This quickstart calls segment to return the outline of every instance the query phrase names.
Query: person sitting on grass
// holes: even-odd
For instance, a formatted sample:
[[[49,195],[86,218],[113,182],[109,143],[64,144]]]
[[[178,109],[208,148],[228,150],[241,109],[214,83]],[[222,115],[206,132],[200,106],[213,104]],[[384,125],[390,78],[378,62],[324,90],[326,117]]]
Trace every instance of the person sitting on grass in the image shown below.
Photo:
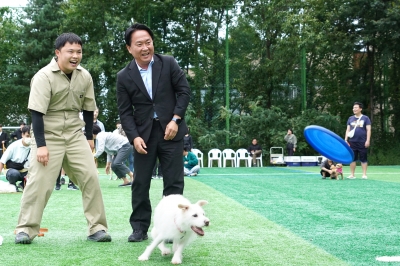
[[[336,166],[335,165],[332,160],[328,159],[324,160],[321,165],[321,170],[320,172],[322,176],[322,179],[326,179],[328,177],[336,178],[336,174],[335,176],[333,169],[332,171],[332,166]]]
[[[129,142],[127,138],[121,135],[108,132],[103,132],[98,125],[94,124],[93,127],[93,138],[96,139],[96,152],[93,157],[97,158],[105,151],[107,155],[106,174],[108,175],[111,167],[112,171],[116,174],[118,178],[123,180],[125,182],[118,186],[122,187],[127,186],[131,186],[134,177],[133,174],[128,167],[124,163],[133,149]],[[131,183],[126,177],[127,173],[130,177]]]
[[[195,176],[199,173],[200,169],[200,167],[198,164],[198,160],[195,154],[189,151],[188,152],[188,147],[184,147],[183,152],[184,172],[185,175],[188,176]]]
[[[28,158],[30,151],[30,127],[24,126],[21,130],[22,134],[20,139],[12,143],[7,149],[2,156],[0,162],[0,173],[1,173],[5,165],[7,169],[6,178],[9,182],[11,184],[16,186],[16,191],[19,192],[19,188],[24,189],[25,185],[24,181],[28,173],[29,162]],[[17,184],[18,181],[20,181],[18,185]]]

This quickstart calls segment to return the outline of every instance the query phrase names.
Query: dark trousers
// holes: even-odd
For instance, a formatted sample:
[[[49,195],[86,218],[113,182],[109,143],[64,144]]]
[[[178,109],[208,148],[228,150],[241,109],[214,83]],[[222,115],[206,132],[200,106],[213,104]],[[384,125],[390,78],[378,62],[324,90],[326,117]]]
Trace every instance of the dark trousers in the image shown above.
[[[61,171],[63,170],[60,170],[58,177],[56,181],[56,185],[61,185]],[[70,179],[68,185],[74,185],[74,184]]]
[[[23,188],[24,186],[24,180],[28,172],[19,172],[18,170],[10,168],[7,172],[6,174],[6,178],[9,182],[9,183],[14,185],[17,186],[16,183],[19,181],[23,182],[21,184]]]
[[[157,158],[162,166],[164,187],[163,194],[165,196],[172,194],[183,194],[184,184],[183,162],[182,158],[183,148],[183,140],[176,141],[164,140],[164,131],[158,121],[154,121],[152,130],[148,142],[146,143],[147,149],[147,154],[139,154],[135,149],[134,156],[135,179],[131,187],[132,193],[132,213],[130,217],[130,223],[133,230],[138,229],[147,232],[150,225],[152,210],[149,195],[150,186],[152,178],[152,174]]]
[[[152,174],[153,176],[157,176],[157,175],[161,177],[163,176],[162,171],[161,164],[158,160],[158,162],[156,162],[155,166],[154,166]]]

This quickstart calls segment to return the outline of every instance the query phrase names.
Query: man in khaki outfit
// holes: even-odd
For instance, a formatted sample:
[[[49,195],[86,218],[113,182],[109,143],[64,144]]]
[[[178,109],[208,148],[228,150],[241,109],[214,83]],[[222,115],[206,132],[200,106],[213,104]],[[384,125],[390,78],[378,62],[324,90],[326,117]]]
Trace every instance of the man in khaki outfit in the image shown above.
[[[88,240],[99,242],[111,242],[111,237],[107,232],[107,224],[102,196],[92,153],[93,145],[92,129],[93,125],[93,112],[96,108],[94,96],[93,82],[89,72],[79,65],[82,58],[82,42],[79,36],[72,33],[64,33],[57,38],[55,44],[55,51],[56,57],[45,67],[35,74],[32,80],[28,108],[31,112],[33,132],[32,136],[29,178],[22,197],[20,213],[16,233],[15,244],[29,244],[38,235],[44,209],[53,190],[54,184],[62,166],[68,174],[70,179],[81,188],[84,212],[88,225]],[[83,111],[83,121],[78,117],[81,110]],[[85,125],[86,137],[81,130]]]

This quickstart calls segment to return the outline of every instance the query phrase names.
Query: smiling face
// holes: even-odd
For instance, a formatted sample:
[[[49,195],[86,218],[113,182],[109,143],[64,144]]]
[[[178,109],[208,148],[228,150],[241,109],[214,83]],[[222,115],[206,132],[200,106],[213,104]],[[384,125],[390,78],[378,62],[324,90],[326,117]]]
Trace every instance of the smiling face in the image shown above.
[[[80,63],[82,59],[82,47],[80,44],[76,43],[72,43],[67,42],[60,50],[56,49],[55,52],[58,59],[57,62],[59,67],[64,73],[69,74],[73,72],[78,66]]]
[[[353,107],[353,111],[354,115],[359,116],[361,114],[362,110],[362,108],[357,104],[356,103]]]
[[[146,69],[151,61],[154,54],[154,50],[153,41],[149,33],[145,30],[137,30],[131,34],[131,44],[130,46],[126,46],[129,52],[135,59],[138,65],[143,68]]]

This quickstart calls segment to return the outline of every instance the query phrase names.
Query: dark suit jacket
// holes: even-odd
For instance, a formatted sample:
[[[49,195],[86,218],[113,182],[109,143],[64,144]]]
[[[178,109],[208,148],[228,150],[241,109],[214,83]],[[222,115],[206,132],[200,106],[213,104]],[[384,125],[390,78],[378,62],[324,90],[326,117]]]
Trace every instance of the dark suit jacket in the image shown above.
[[[0,149],[2,149],[2,141],[6,141],[5,142],[4,144],[7,149],[9,140],[8,136],[6,132],[2,131],[1,135],[0,136]]]
[[[14,140],[14,138],[19,139],[23,138],[22,137],[22,132],[21,128],[19,128],[15,130],[10,136],[10,138]]]
[[[154,54],[154,62],[152,66],[152,99],[148,94],[135,60],[133,60],[123,69],[117,75],[117,99],[120,118],[122,127],[131,144],[136,137],[141,137],[146,144],[149,138],[153,123],[154,111],[160,120],[161,127],[165,130],[166,126],[172,119],[174,114],[179,115],[182,119],[182,123],[178,128],[178,132],[173,141],[181,140],[187,132],[187,126],[183,119],[190,100],[190,89],[184,72],[182,71],[173,57]]]

